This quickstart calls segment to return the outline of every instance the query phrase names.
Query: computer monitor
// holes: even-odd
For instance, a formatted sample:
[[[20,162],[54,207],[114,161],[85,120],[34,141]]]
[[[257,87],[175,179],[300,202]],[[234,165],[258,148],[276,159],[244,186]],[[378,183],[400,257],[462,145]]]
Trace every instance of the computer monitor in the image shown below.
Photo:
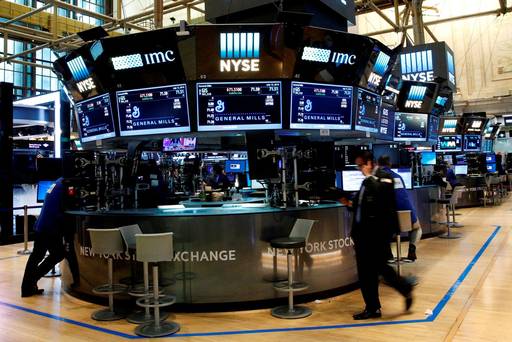
[[[365,178],[361,171],[357,170],[343,170],[342,173],[342,190],[345,191],[349,191],[353,192],[355,191],[359,191],[361,185]]]
[[[436,165],[436,153],[434,152],[422,152],[421,155],[421,164],[424,165]]]
[[[44,202],[46,195],[55,183],[55,181],[47,180],[42,180],[37,183],[37,202],[40,203]]]
[[[246,172],[246,160],[227,160],[225,164],[225,170],[228,174],[229,172],[236,173],[241,173]]]
[[[486,165],[487,169],[488,172],[491,173],[495,173],[496,171],[496,164],[494,163],[492,164],[488,164]]]
[[[468,171],[468,166],[466,165],[455,165],[454,168],[454,173],[457,175],[467,175]]]
[[[450,153],[450,155],[444,155],[443,159],[445,163],[446,162],[450,164],[453,164],[453,157]]]
[[[392,171],[393,171],[401,176],[404,182],[406,189],[412,189],[412,172],[410,168],[393,168]]]
[[[489,164],[496,163],[496,155],[492,153],[488,153],[487,155],[486,153],[486,163]]]

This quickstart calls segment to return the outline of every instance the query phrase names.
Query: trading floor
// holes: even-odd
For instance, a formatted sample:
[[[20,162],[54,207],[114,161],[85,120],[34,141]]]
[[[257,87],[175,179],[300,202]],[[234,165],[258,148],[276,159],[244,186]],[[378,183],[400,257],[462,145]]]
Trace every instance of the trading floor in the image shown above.
[[[334,298],[319,300],[305,304],[314,310],[309,318],[294,320],[281,320],[272,317],[267,309],[248,311],[212,313],[174,313],[169,319],[181,323],[181,331],[169,338],[187,341],[310,341],[314,340],[331,341],[511,341],[512,301],[512,236],[508,233],[512,227],[512,199],[496,207],[460,209],[458,219],[466,227],[455,229],[462,234],[462,238],[453,240],[430,238],[420,242],[418,248],[418,261],[403,267],[404,273],[417,275],[419,280],[411,313],[403,314],[403,301],[401,296],[381,284],[382,318],[361,323],[352,320],[352,314],[364,307],[359,289]],[[89,317],[99,306],[79,300],[61,291],[59,278],[46,278],[38,284],[45,289],[45,294],[24,299],[20,298],[20,283],[27,256],[18,256],[16,252],[21,245],[0,246],[0,341],[114,341],[126,339],[142,339],[133,333],[134,326],[124,321],[112,322],[96,322]],[[405,252],[407,244],[402,246]]]

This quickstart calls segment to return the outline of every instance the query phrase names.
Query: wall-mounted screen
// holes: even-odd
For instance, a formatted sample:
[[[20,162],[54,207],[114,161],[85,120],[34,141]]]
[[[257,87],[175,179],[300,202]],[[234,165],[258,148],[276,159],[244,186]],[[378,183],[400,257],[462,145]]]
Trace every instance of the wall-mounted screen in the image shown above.
[[[480,135],[464,135],[464,151],[468,152],[471,151],[477,152],[481,150],[481,139],[482,139]]]
[[[378,95],[360,88],[357,88],[357,94],[355,112],[355,130],[365,131],[375,133],[377,133],[379,129],[379,117],[381,102],[381,97]]]
[[[454,168],[454,173],[457,175],[467,175],[468,171],[468,166],[466,165],[455,165]]]
[[[512,115],[504,115],[503,117],[504,125],[507,126],[512,126]]]
[[[80,102],[76,103],[75,108],[81,142],[88,142],[103,139],[111,138],[116,136],[113,114],[109,94],[105,94]]]
[[[344,170],[340,173],[342,173],[342,190],[345,191],[359,191],[361,185],[365,178],[361,171],[357,170]]]
[[[486,154],[486,163],[490,164],[495,163],[496,163],[496,155],[493,153],[490,153]]]
[[[154,134],[174,133],[183,132],[190,132],[190,127],[188,109],[187,93],[185,84],[167,86],[116,92],[121,136],[130,136]]]
[[[395,113],[394,106],[382,103],[380,114],[379,125],[379,129],[377,137],[384,140],[393,140],[394,129],[395,121]]]
[[[195,150],[197,141],[197,137],[180,137],[176,138],[163,138],[163,152],[188,151]]]
[[[348,86],[342,86],[313,83],[291,82],[290,128],[295,129],[320,129],[351,130],[352,102],[352,87]]]
[[[196,85],[197,99],[198,131],[243,130],[266,129],[282,129],[281,112],[282,112],[281,99],[281,82],[277,81],[269,81],[267,82],[233,82],[199,83]]]
[[[434,115],[429,115],[428,134],[428,140],[433,141],[437,141],[437,139],[439,135],[439,117]]]
[[[436,153],[434,152],[422,152],[421,155],[421,164],[424,165],[436,165]]]
[[[410,168],[393,168],[392,171],[393,171],[401,176],[404,182],[405,188],[408,189],[412,189],[412,172]]]
[[[427,135],[427,130],[428,114],[412,113],[405,113],[397,112],[395,115],[395,124],[394,141],[426,141]]]
[[[462,151],[462,136],[460,135],[447,135],[445,136],[439,136],[438,138],[438,142],[436,147],[436,151],[449,152],[458,152]]]

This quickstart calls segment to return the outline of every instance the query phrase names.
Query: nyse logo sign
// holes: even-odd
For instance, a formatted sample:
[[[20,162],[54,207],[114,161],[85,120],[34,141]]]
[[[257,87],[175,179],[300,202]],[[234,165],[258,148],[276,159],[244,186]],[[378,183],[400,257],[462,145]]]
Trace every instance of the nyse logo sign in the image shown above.
[[[447,50],[446,54],[447,58],[448,74],[449,78],[449,82],[455,85],[455,71],[454,60],[453,55],[449,52]]]
[[[378,87],[379,86],[386,71],[390,60],[390,56],[382,52],[379,52],[378,56],[372,71],[369,77],[368,82],[376,87]]]
[[[149,65],[165,63],[169,63],[175,61],[174,50],[168,50],[166,51],[160,51],[143,54],[143,55],[138,53],[134,54],[115,57],[111,57],[111,61],[115,70],[123,70],[144,67],[145,65]]]
[[[317,62],[322,63],[333,63],[337,66],[344,65],[355,65],[356,63],[357,56],[353,54],[342,53],[340,52],[335,52],[328,49],[317,48],[313,47],[304,47],[301,59],[305,61]]]
[[[220,33],[220,72],[259,72],[260,54],[260,32],[255,32],[253,33]]]
[[[408,97],[406,101],[405,106],[407,108],[421,109],[423,103],[423,99],[425,95],[427,88],[423,86],[411,86],[410,90],[409,91]]]
[[[83,80],[89,77],[90,74],[86,65],[81,55],[67,62],[68,67],[71,73],[74,80],[78,82]]]
[[[96,86],[92,78],[90,77],[82,81],[76,83],[76,85],[80,93],[81,93],[92,90],[96,88]]]
[[[430,82],[434,80],[432,50],[425,50],[427,51],[422,51],[407,53],[400,55],[401,69],[402,75],[402,79],[407,80],[415,81]]]

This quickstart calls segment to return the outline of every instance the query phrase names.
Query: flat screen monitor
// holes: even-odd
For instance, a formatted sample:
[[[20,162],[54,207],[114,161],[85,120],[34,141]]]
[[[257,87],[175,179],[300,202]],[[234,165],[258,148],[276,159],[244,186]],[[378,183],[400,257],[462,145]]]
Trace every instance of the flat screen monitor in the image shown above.
[[[198,131],[220,131],[270,129],[282,129],[282,121],[281,114],[282,110],[281,91],[281,82],[277,81],[263,81],[261,82],[231,82],[199,83],[196,85],[197,99]]]
[[[438,84],[433,82],[420,82],[403,80],[400,85],[400,92],[397,101],[397,110],[416,113],[430,113],[432,110],[435,102]]]
[[[464,151],[469,152],[479,152],[481,149],[481,142],[482,138],[481,135],[464,135]]]
[[[377,133],[379,129],[379,117],[381,102],[381,97],[378,95],[360,88],[357,88],[357,94],[355,110],[355,130]]]
[[[352,192],[355,191],[359,191],[361,185],[365,178],[361,171],[357,170],[343,170],[341,171],[342,175],[342,190],[344,191],[348,191]]]
[[[461,134],[462,128],[458,118],[454,117],[443,117],[442,116],[439,130],[439,134],[444,135],[446,135]]]
[[[436,165],[436,153],[434,152],[422,152],[421,155],[421,164],[424,165]]]
[[[395,111],[394,106],[382,103],[380,114],[379,123],[379,130],[377,136],[380,139],[393,141],[394,130],[395,122]]]
[[[399,144],[395,143],[391,143],[393,144],[376,144],[372,145],[374,159],[375,159],[377,162],[380,157],[385,155],[389,157],[392,166],[398,166],[400,162]]]
[[[40,203],[44,202],[46,195],[55,183],[55,181],[46,180],[42,180],[37,183],[37,202]]]
[[[464,134],[481,135],[487,123],[487,119],[486,118],[476,117],[467,117],[462,119],[464,124],[463,128],[463,132]]]
[[[191,151],[196,149],[197,137],[179,137],[177,138],[163,138],[163,152]]]
[[[455,164],[458,165],[466,165],[467,163],[467,159],[465,154],[459,154],[455,155]]]
[[[393,171],[401,176],[404,182],[406,189],[412,189],[412,172],[410,168],[393,168],[392,171]]]
[[[75,106],[77,121],[81,142],[87,142],[115,137],[116,133],[110,98],[109,94],[103,94],[81,102],[77,102]]]
[[[453,164],[453,156],[450,154],[446,155],[443,156],[443,161],[450,164]]]
[[[445,136],[439,136],[436,148],[436,151],[445,152],[458,152],[462,151],[462,136],[460,135],[447,135]]]
[[[344,130],[351,130],[352,103],[353,88],[349,86],[330,85],[315,83],[291,82],[290,128],[295,129],[321,129]]]
[[[227,160],[225,164],[225,171],[227,172],[238,173],[242,173],[246,172],[246,160]]]
[[[457,175],[467,175],[468,171],[468,166],[466,165],[455,165],[454,168],[454,173]]]
[[[503,116],[504,126],[512,126],[512,115],[505,115]]]
[[[177,84],[168,86],[138,89],[126,91],[120,91],[116,93],[121,136],[137,136],[141,135],[190,132],[190,128],[188,108],[187,92],[185,84]]]
[[[507,137],[506,132],[504,131],[500,131],[497,136],[498,139],[506,139]]]
[[[335,169],[341,170],[348,166],[355,166],[355,160],[358,155],[365,151],[369,151],[369,145],[337,145],[334,150],[335,156]]]
[[[487,164],[486,167],[488,172],[491,173],[495,173],[496,171],[496,164],[494,163],[492,164]]]
[[[487,155],[486,153],[486,163],[490,164],[495,163],[496,163],[496,155],[492,153],[488,153]]]
[[[395,115],[395,126],[394,141],[426,141],[427,137],[428,114],[412,113],[405,113],[397,112]]]
[[[431,141],[437,141],[437,139],[439,135],[439,122],[440,120],[438,116],[433,115],[429,115],[428,132],[428,140]]]

